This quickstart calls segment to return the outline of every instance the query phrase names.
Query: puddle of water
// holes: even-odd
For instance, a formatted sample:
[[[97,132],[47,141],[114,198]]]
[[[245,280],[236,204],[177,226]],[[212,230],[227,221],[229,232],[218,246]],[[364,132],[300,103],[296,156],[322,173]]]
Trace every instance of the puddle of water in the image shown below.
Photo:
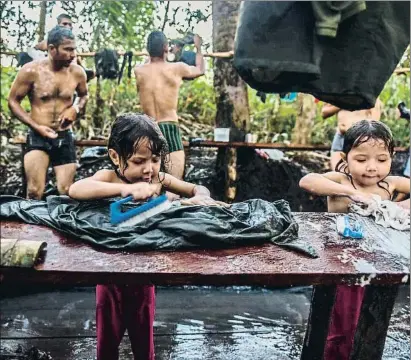
[[[241,359],[266,360],[269,353],[269,358],[289,360],[298,359],[301,351],[309,308],[309,291],[298,289],[291,291],[246,288],[242,293],[241,287],[226,289],[207,288],[179,289],[160,288],[157,293],[157,311],[155,327],[156,360],[178,360],[197,359],[234,360]],[[3,314],[1,325],[1,332],[3,337],[39,336],[37,339],[2,340],[2,346],[13,350],[20,344],[26,347],[35,346],[42,350],[50,352],[55,359],[78,360],[94,359],[96,347],[94,309],[95,303],[94,292],[68,293],[58,299],[59,293],[38,294],[0,301]],[[409,317],[410,313],[409,298],[409,286],[403,286],[401,290],[395,306],[386,343],[383,360],[409,360]],[[120,348],[120,359],[130,359],[130,342],[126,335]],[[47,304],[49,298],[54,298],[52,309],[46,311],[42,308],[36,309],[35,304]],[[84,337],[73,339],[46,339],[41,337],[48,336],[71,335]],[[62,319],[60,315],[62,309],[67,310]]]

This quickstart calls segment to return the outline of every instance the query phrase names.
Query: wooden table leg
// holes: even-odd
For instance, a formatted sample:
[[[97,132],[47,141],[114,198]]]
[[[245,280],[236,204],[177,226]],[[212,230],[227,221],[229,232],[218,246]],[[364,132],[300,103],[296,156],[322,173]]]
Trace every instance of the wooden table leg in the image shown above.
[[[335,297],[336,290],[336,286],[324,286],[320,285],[314,287],[312,296],[311,307],[301,356],[301,360],[318,360],[323,358],[324,351],[329,325],[330,319]]]
[[[382,358],[385,342],[387,332],[391,315],[400,285],[381,286],[371,285],[366,287],[360,316],[354,339],[353,348],[350,357],[351,360],[379,360]]]

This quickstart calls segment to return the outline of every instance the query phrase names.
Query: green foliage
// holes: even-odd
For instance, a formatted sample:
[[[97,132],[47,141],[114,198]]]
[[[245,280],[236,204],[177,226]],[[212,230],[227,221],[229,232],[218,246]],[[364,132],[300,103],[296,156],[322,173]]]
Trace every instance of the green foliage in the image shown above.
[[[10,67],[1,67],[1,80],[0,115],[1,121],[0,128],[2,132],[8,133],[8,136],[13,135],[17,135],[25,131],[25,127],[22,123],[12,116],[8,107],[8,96],[13,81],[17,73],[17,69]],[[22,102],[22,106],[26,111],[30,112],[30,103],[26,97]]]
[[[215,120],[216,111],[215,96],[214,89],[208,82],[201,78],[191,81],[184,81],[180,91],[178,109],[179,113],[191,114],[194,118],[198,119],[199,122],[213,125]]]
[[[83,50],[96,50],[103,47],[121,50],[140,50],[144,48],[147,34],[155,28],[155,19],[165,31],[172,28],[182,35],[189,31],[195,32],[197,24],[207,21],[211,13],[211,2],[204,12],[195,9],[190,2],[170,10],[170,2],[166,1],[61,1],[61,6],[76,22],[76,35],[80,40]],[[119,112],[141,111],[136,90],[134,78],[129,79],[124,76],[120,85],[110,80],[101,80],[100,85],[93,79],[89,84],[89,100],[84,118],[75,125],[79,137],[107,136],[111,124]],[[277,94],[267,94],[266,102],[262,103],[255,90],[249,88],[250,122],[250,131],[259,135],[257,140],[262,142],[279,141],[289,141],[296,121],[297,103],[283,103]],[[206,76],[193,81],[184,81],[180,92],[178,110],[179,114],[190,114],[200,123],[214,124],[216,111],[215,94],[212,78],[212,62],[209,58],[208,72]],[[403,100],[409,108],[410,89],[409,90],[409,75],[394,75],[390,78],[380,96],[384,105],[382,119],[392,130],[398,145],[409,145],[409,125],[406,120],[398,119],[396,112],[396,105]],[[25,3],[30,8],[38,7],[40,3],[32,1],[20,2],[0,1],[1,18],[1,30],[6,32],[7,36],[16,38],[19,50],[34,42],[37,23],[24,17],[21,5]],[[17,69],[1,67],[1,130],[7,129],[13,136],[24,130],[25,126],[11,116],[7,104],[7,97]],[[336,116],[323,120],[320,115],[322,102],[317,104],[317,112],[312,132],[312,143],[317,144],[330,144],[335,133],[336,123]],[[410,67],[409,49],[400,61],[400,67]],[[49,14],[56,2],[51,0],[46,8]],[[23,102],[23,107],[29,111],[29,104],[27,98]],[[88,58],[87,67],[93,67],[93,59]],[[17,31],[13,29],[12,23],[18,24]],[[7,44],[2,43],[1,48],[7,48]],[[166,16],[161,17],[162,10]]]
[[[258,135],[258,142],[275,142],[289,141],[291,137],[291,133],[295,123],[296,117],[296,103],[288,103],[281,101],[278,94],[266,94],[266,98],[265,103],[263,103],[255,90],[248,87],[249,102],[250,108],[250,132]]]
[[[397,145],[409,146],[410,140],[410,135],[409,122],[404,119],[399,119],[399,115],[397,111],[397,106],[399,102],[403,101],[409,109],[410,107],[410,79],[409,75],[393,75],[386,84],[383,91],[381,93],[380,98],[383,104],[382,118],[381,120],[389,126],[392,132]]]
[[[312,144],[324,144],[331,145],[334,136],[336,131],[337,123],[337,119],[335,115],[324,120],[321,116],[321,109],[324,103],[320,102],[317,105],[316,116],[314,120],[314,124],[312,132],[312,136],[311,140]]]
[[[178,32],[182,37],[189,32],[196,32],[196,25],[202,22],[206,22],[210,18],[211,14],[211,0],[206,8],[204,13],[198,9],[193,9],[191,3],[187,2],[184,7],[180,6],[175,7],[173,10],[169,10],[170,1],[159,0],[159,10],[164,7],[164,15],[163,19],[160,15],[157,15],[156,19],[162,23],[161,30],[167,34],[167,28],[172,28]],[[205,42],[203,44],[204,49],[207,51],[210,46],[211,45]],[[182,16],[183,13],[185,17],[183,21],[176,20]]]
[[[184,34],[189,31],[193,32],[195,29],[195,25],[201,22],[206,22],[211,15],[211,1],[206,9],[206,13],[203,13],[200,9],[193,10],[189,1],[184,7],[178,6],[172,10],[171,14],[169,14],[169,1],[159,1],[160,6],[165,7],[165,23],[172,27],[177,29],[180,34]],[[186,14],[183,21],[178,21],[176,16],[182,13]],[[160,16],[156,16],[159,21],[163,21]]]
[[[9,44],[4,41],[4,33],[9,37],[16,38],[17,49],[21,51],[34,42],[36,34],[35,30],[37,25],[36,22],[26,17],[22,9],[22,5],[26,5],[31,9],[33,9],[40,6],[40,2],[30,1],[17,2],[15,1],[0,1],[0,19],[1,17],[0,27],[2,35],[2,40],[0,44],[0,49],[5,50],[10,48]],[[18,26],[9,26],[12,24],[16,24]]]
[[[95,80],[90,84],[89,89],[90,96],[85,117],[80,123],[78,133],[80,137],[107,136],[112,122],[118,114],[126,112],[140,112],[141,108],[138,99],[134,78],[130,79],[124,79],[118,87],[112,80],[102,80],[101,83],[100,95],[103,101],[104,105],[101,116],[101,122],[97,122],[94,115],[97,107],[96,94],[97,88]],[[216,112],[213,87],[201,78],[196,80],[184,82],[181,88],[178,107],[179,114],[190,114],[201,123],[213,124]]]
[[[76,128],[77,135],[81,138],[89,138],[95,136],[107,136],[112,122],[119,113],[134,111],[141,111],[136,90],[134,78],[130,79],[125,77],[118,87],[114,81],[108,80],[101,80],[100,95],[104,105],[102,109],[101,122],[97,122],[94,116],[97,107],[96,94],[97,87],[95,79],[89,83],[89,91],[90,95],[85,117],[77,123]],[[295,124],[298,104],[281,102],[277,94],[268,94],[266,102],[262,103],[255,90],[249,88],[249,95],[251,132],[258,134],[258,141],[262,142],[279,141],[290,141],[292,130]],[[184,81],[180,92],[178,110],[179,114],[191,114],[199,123],[214,124],[216,110],[215,94],[211,79],[207,76],[193,81]],[[392,129],[397,146],[409,146],[409,125],[407,121],[399,118],[396,109],[397,104],[403,100],[409,108],[409,76],[399,75],[393,75],[387,83],[380,97],[384,104],[382,116],[382,120]],[[7,129],[13,135],[24,132],[25,126],[11,116],[7,104],[7,98],[11,84],[17,72],[15,68],[1,67],[1,130]],[[336,123],[336,116],[323,120],[321,116],[321,101],[317,105],[317,113],[312,133],[312,144],[330,144],[335,133]],[[30,107],[27,98],[23,101],[23,107],[29,111]]]
[[[146,35],[153,29],[154,23],[154,17],[155,3],[151,1],[82,1],[80,7],[76,1],[62,1],[61,6],[76,22],[76,35],[83,45],[84,49],[88,51],[93,51],[103,48],[110,48],[122,51],[135,50],[140,50],[144,48]]]
[[[144,48],[147,33],[153,30],[154,24],[153,20],[154,2],[148,1],[88,1],[81,13],[80,16],[86,16],[91,27],[94,36],[90,49],[105,47],[113,48],[119,50],[139,50]]]
[[[392,132],[397,146],[409,146],[409,136],[410,138],[409,122],[404,119],[400,119],[397,109],[398,102],[404,101],[407,107],[410,108],[410,79],[409,75],[399,75],[393,74],[387,82],[383,90],[380,95],[380,98],[383,104],[381,119],[383,122],[389,126]],[[322,103],[320,102],[317,107],[317,113],[312,134],[312,144],[331,144],[337,124],[336,115],[325,120],[321,118],[321,111]]]

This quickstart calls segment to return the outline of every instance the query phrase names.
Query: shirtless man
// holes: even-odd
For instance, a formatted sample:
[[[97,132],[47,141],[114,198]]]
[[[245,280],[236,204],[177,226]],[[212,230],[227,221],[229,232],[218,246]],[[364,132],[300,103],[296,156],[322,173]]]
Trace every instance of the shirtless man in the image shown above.
[[[337,114],[337,121],[338,121],[336,134],[335,134],[331,148],[331,169],[334,170],[336,165],[341,158],[340,153],[342,151],[344,142],[344,134],[353,124],[361,120],[373,120],[380,121],[381,115],[382,103],[378,97],[374,108],[355,111],[347,111],[330,104],[326,104],[323,106],[321,114],[323,119],[325,119]]]
[[[57,25],[72,30],[73,25],[72,22],[71,18],[69,15],[62,13],[64,14],[60,14],[57,18]],[[34,50],[35,49],[43,51],[47,51],[48,49],[47,39],[45,39],[40,42],[34,46]]]
[[[24,156],[24,165],[27,182],[27,197],[31,199],[41,199],[44,192],[47,170],[50,160],[55,172],[59,194],[67,194],[69,188],[73,181],[77,166],[74,139],[71,128],[79,112],[83,110],[88,98],[85,71],[79,66],[73,63],[76,47],[74,37],[70,29],[57,26],[48,33],[48,57],[24,65],[18,73],[10,91],[8,102],[10,110],[17,118],[30,127],[27,137],[26,152]],[[27,94],[31,105],[31,113],[29,114],[22,108],[21,102]],[[79,97],[79,103],[73,106],[73,95],[76,90]]]
[[[46,55],[43,55],[45,51],[48,51],[47,38],[40,42],[35,45],[33,49],[29,49],[28,54],[35,60],[46,57]],[[57,25],[72,30],[73,24],[71,18],[68,14],[62,13],[57,18]],[[87,69],[84,67],[80,58],[76,56],[73,60],[73,62],[78,64],[85,70],[87,77],[87,82],[91,80],[95,77],[95,73],[92,69]]]
[[[196,59],[195,66],[190,66],[182,62],[171,63],[167,62],[167,56],[169,49],[168,41],[163,32],[155,31],[149,35],[147,43],[147,50],[150,56],[149,61],[145,64],[136,66],[135,71],[136,82],[142,108],[144,113],[156,119],[163,134],[167,141],[169,148],[171,165],[169,170],[170,174],[182,180],[184,174],[185,156],[179,128],[177,110],[179,89],[182,83],[183,79],[194,79],[204,74],[205,68],[204,59],[201,53],[201,39],[197,34],[194,39],[196,49]]]

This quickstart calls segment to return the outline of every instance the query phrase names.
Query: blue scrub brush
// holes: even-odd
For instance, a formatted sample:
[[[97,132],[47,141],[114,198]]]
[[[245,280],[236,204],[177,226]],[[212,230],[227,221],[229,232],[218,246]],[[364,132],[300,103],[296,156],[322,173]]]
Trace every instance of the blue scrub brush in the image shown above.
[[[121,206],[125,203],[133,200],[133,196],[130,196],[110,204],[110,218],[111,224],[115,225],[124,226],[132,226],[141,222],[157,214],[170,208],[171,204],[166,195],[162,195],[155,198],[151,198],[145,203],[123,212]]]
[[[362,239],[364,235],[364,231],[361,222],[355,219],[350,219],[349,215],[346,215],[342,216],[338,216],[336,219],[337,230],[339,234],[345,237],[357,239]]]

